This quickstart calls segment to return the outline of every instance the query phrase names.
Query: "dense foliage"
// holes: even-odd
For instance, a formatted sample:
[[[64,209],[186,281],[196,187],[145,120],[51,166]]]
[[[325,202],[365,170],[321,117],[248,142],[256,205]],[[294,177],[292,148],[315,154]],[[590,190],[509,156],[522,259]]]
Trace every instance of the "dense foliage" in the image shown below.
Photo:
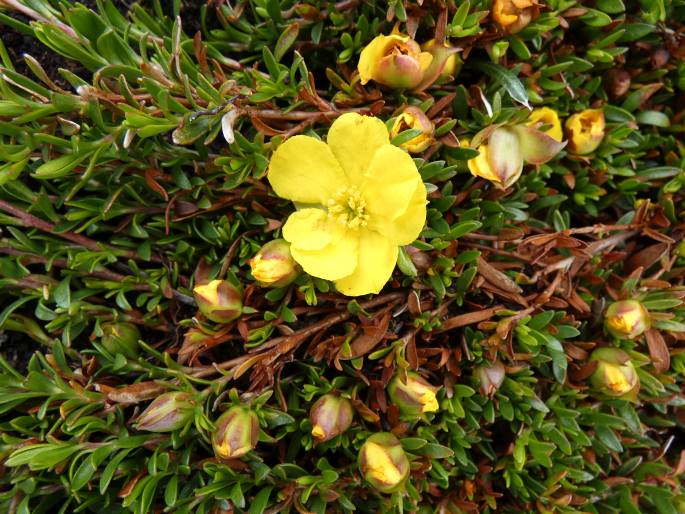
[[[0,236],[0,336],[6,356],[20,347],[33,352],[29,361],[0,359],[0,511],[9,513],[134,512],[221,513],[333,512],[568,513],[676,514],[685,511],[685,351],[685,147],[682,140],[685,103],[685,0],[548,0],[528,8],[525,26],[512,30],[495,19],[490,0],[295,1],[289,0],[86,2],[55,0],[0,0]],[[277,238],[294,206],[275,194],[265,175],[275,148],[297,134],[325,137],[332,122],[346,111],[379,117],[390,129],[406,105],[417,106],[435,126],[430,143],[412,155],[428,193],[427,223],[416,242],[400,249],[397,269],[381,293],[354,298],[338,293],[331,282],[303,273],[283,287],[264,287],[255,281],[249,262],[264,244]],[[598,148],[582,153],[568,145],[546,164],[529,164],[503,188],[469,168],[478,151],[467,144],[482,128],[525,123],[528,107],[551,107],[563,121],[588,109],[603,113],[607,125]],[[457,50],[454,67],[431,83],[397,90],[358,76],[359,53],[377,37],[395,29],[423,44],[433,39]],[[200,313],[193,287],[225,278],[241,300],[235,315],[214,316],[209,306]],[[398,480],[408,476],[401,488],[385,488],[368,475],[368,463],[387,443]],[[638,300],[642,325],[605,324],[607,306],[621,299]],[[422,411],[400,401],[405,373],[432,406]],[[404,147],[422,132],[402,126],[391,142]]]

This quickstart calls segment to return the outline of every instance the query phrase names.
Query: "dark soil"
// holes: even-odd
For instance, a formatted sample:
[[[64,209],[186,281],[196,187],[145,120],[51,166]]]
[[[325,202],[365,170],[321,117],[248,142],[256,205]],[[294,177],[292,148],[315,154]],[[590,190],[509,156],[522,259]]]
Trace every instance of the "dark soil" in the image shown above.
[[[70,88],[69,84],[59,75],[58,70],[64,68],[88,81],[90,74],[80,63],[69,60],[51,50],[31,35],[23,33],[0,23],[0,37],[8,52],[17,72],[32,78],[35,77],[22,57],[27,53],[39,62],[47,74],[56,84],[66,89]],[[182,2],[181,15],[185,32],[191,36],[200,30],[200,8],[207,2],[202,0],[189,0]],[[123,13],[127,13],[129,9],[135,2],[123,0],[113,0],[114,5]],[[24,15],[13,13],[6,13],[24,23],[29,24],[31,20]],[[80,0],[86,7],[96,10],[96,0]],[[171,1],[162,1],[162,5],[171,13]],[[208,18],[211,16],[212,9],[208,9]],[[145,0],[138,3],[145,4]]]
[[[6,331],[6,332],[0,331],[0,355],[15,369],[21,373],[24,373],[30,359],[34,352],[42,348],[39,344],[22,333]]]

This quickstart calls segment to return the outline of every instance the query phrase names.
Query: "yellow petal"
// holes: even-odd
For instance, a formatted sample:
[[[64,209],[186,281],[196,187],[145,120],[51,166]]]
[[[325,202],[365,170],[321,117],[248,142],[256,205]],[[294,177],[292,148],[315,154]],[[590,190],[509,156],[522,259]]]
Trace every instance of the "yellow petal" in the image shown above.
[[[394,34],[388,36],[380,35],[374,38],[361,52],[358,65],[358,69],[362,86],[373,78],[376,68],[379,62],[388,52],[391,47],[395,44],[409,40],[408,36],[401,36]]]
[[[560,121],[557,112],[548,107],[542,107],[533,110],[528,117],[527,125],[531,126],[540,123],[544,125],[551,125],[551,127],[543,131],[557,141],[561,141],[563,138],[563,134]]]
[[[356,113],[346,113],[334,121],[328,133],[327,142],[333,153],[344,169],[351,184],[356,185],[360,184],[364,174],[367,170],[376,151],[383,146],[389,144],[389,136],[385,124],[378,118],[360,115]]]
[[[309,136],[298,135],[289,139],[277,148],[271,159],[267,177],[276,194],[281,197],[289,200],[312,204],[322,204],[340,189],[347,186],[348,182],[342,168],[329,147],[321,141]]]
[[[332,221],[328,226],[332,232],[332,239],[326,246],[316,250],[306,250],[293,245],[291,249],[292,258],[301,265],[305,272],[313,276],[327,280],[337,280],[347,276],[354,272],[358,262],[359,230],[350,230]]]
[[[488,147],[485,143],[478,147],[479,154],[478,156],[467,161],[467,165],[471,173],[475,176],[480,177],[495,183],[500,183],[500,179],[491,168],[487,158],[488,152]]]
[[[369,216],[370,222],[375,217],[379,217],[389,220],[394,220],[405,213],[421,178],[412,158],[404,151],[397,147],[390,145],[385,145],[377,150],[372,159],[366,176],[360,188],[362,195],[366,202],[366,212]]]
[[[372,442],[365,443],[365,456],[368,468],[368,472],[371,476],[382,484],[391,486],[399,483],[403,478],[402,474],[385,449],[381,446]]]
[[[334,235],[340,227],[330,225],[330,221],[327,214],[324,210],[315,208],[306,208],[297,211],[291,214],[284,225],[282,230],[283,238],[293,246],[303,250],[317,250],[321,249],[330,243]]]
[[[394,220],[389,220],[382,217],[373,217],[369,220],[368,229],[377,231],[396,245],[401,246],[409,244],[416,240],[424,226],[426,221],[427,192],[424,184],[419,179],[416,188],[405,213]]]
[[[371,230],[361,229],[359,241],[357,266],[351,274],[339,279],[335,283],[339,292],[349,296],[357,296],[372,293],[379,293],[391,276],[397,260],[398,247],[385,237]]]

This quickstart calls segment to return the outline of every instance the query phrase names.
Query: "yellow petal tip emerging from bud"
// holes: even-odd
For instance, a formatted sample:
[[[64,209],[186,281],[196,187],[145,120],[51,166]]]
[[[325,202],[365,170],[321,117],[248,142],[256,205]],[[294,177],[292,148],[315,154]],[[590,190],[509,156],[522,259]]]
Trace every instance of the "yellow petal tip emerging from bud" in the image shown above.
[[[619,368],[612,366],[607,366],[605,370],[604,376],[607,388],[617,395],[622,395],[630,391],[633,387]]]
[[[607,310],[605,318],[605,325],[608,332],[620,339],[635,339],[649,329],[651,325],[649,313],[641,303],[635,300],[624,300],[612,303]]]
[[[434,128],[433,124],[423,111],[413,105],[405,108],[401,114],[396,118],[390,133],[390,137],[394,138],[402,132],[406,130],[415,129],[423,132],[410,140],[400,144],[401,147],[406,149],[411,153],[419,153],[423,151],[434,142],[433,136]]]
[[[422,52],[418,44],[408,36],[397,34],[392,34],[388,36],[380,35],[373,39],[361,52],[358,67],[361,84],[364,85],[371,80],[389,87],[403,89],[410,89],[415,87],[422,81],[424,73],[434,59],[429,52]]]
[[[391,486],[396,484],[402,479],[402,475],[390,458],[383,447],[372,442],[368,442],[366,448],[368,463],[368,473],[376,480],[384,484]]]
[[[537,125],[550,125],[543,132],[558,141],[562,141],[563,137],[563,133],[560,120],[557,112],[548,107],[542,107],[533,110],[529,116],[526,124],[530,126]]]

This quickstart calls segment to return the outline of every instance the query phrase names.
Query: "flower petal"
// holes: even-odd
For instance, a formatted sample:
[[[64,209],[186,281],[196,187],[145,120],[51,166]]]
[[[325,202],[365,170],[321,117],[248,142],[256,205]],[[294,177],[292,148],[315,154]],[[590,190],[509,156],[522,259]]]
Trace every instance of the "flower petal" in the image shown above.
[[[291,253],[296,262],[301,265],[305,272],[315,277],[330,280],[337,280],[351,274],[355,270],[358,261],[359,231],[347,229],[343,226],[331,221],[328,225],[332,232],[331,242],[319,249],[311,250],[301,249],[295,245],[291,246]]]
[[[267,177],[276,194],[281,197],[289,200],[312,204],[323,204],[340,189],[349,185],[344,172],[328,145],[310,136],[297,135],[289,139],[277,148],[271,159]]]
[[[390,145],[385,145],[377,150],[372,159],[366,176],[360,187],[362,195],[366,202],[366,212],[371,220],[375,217],[379,217],[389,220],[394,220],[406,212],[408,206],[421,179],[413,159],[404,151],[397,147]]]
[[[358,261],[356,268],[351,274],[334,282],[338,291],[349,296],[356,296],[373,293],[379,293],[391,277],[397,260],[398,246],[383,236],[373,231],[362,229],[359,240]]]
[[[361,52],[358,65],[358,69],[362,86],[373,79],[378,63],[384,56],[388,54],[390,48],[394,45],[409,40],[408,36],[401,36],[394,34],[388,36],[380,35],[374,38]]]
[[[523,160],[519,143],[519,139],[514,132],[506,128],[499,128],[490,135],[487,147],[487,158],[491,168],[502,184],[507,187],[517,180],[521,173],[523,165]]]
[[[399,246],[410,244],[417,239],[426,222],[427,191],[422,181],[418,181],[416,188],[405,212],[394,220],[390,220],[380,217],[371,217],[367,226],[370,230],[374,230],[384,236],[390,241]]]
[[[288,218],[282,229],[283,238],[297,248],[304,250],[317,250],[321,249],[330,243],[339,228],[338,224],[334,224],[329,220],[328,215],[324,210],[315,208],[305,208],[292,213]]]
[[[378,118],[360,115],[356,113],[345,113],[334,121],[328,133],[327,142],[333,153],[344,169],[350,182],[357,185],[361,183],[363,176],[366,172],[375,153],[382,146],[389,145],[389,136],[385,124]]]
[[[524,160],[532,164],[542,164],[553,158],[560,150],[566,146],[566,142],[561,142],[548,134],[528,126],[517,125],[512,128],[518,136],[520,152]]]

